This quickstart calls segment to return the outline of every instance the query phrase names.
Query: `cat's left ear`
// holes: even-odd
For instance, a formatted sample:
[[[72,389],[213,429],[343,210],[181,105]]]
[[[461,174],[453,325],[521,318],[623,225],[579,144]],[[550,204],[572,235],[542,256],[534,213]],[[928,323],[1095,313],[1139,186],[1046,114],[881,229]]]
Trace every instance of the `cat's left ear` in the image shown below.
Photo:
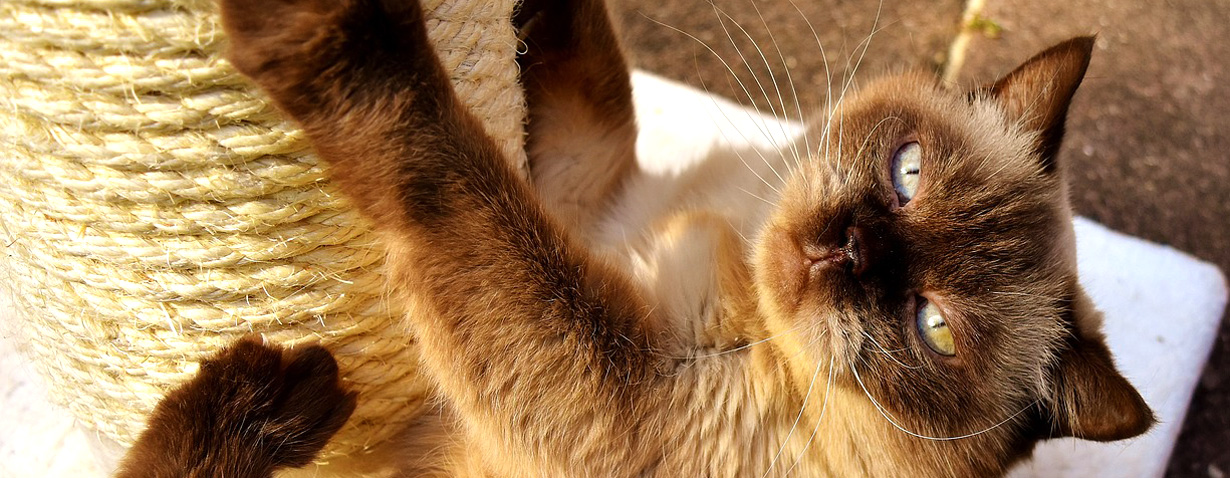
[[[1111,354],[1099,329],[1101,321],[1100,313],[1094,307],[1091,300],[1081,292],[1074,304],[1076,329],[1067,349],[1059,355],[1052,382],[1053,388],[1046,407],[1050,412],[1051,437],[1067,436],[1098,441],[1111,441],[1135,437],[1146,431],[1156,422],[1152,411],[1134,387],[1117,369]]]
[[[1019,121],[1027,131],[1035,132],[1039,135],[1036,150],[1045,171],[1052,172],[1056,170],[1056,156],[1063,138],[1065,118],[1071,99],[1084,78],[1090,60],[1095,38],[1091,36],[1073,38],[1050,48],[1031,58],[991,85],[980,90],[1000,103],[1011,121]]]

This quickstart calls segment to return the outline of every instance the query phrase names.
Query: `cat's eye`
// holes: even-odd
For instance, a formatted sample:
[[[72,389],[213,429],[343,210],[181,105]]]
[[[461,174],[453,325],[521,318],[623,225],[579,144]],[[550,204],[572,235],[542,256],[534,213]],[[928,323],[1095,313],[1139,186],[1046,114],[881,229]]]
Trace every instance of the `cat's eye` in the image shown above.
[[[920,298],[922,307],[917,308],[916,318],[919,335],[929,348],[940,355],[953,356],[956,352],[952,333],[939,307],[927,300]]]
[[[893,185],[903,205],[914,197],[917,191],[920,180],[922,152],[921,147],[918,142],[910,142],[898,148],[892,159],[892,177]]]

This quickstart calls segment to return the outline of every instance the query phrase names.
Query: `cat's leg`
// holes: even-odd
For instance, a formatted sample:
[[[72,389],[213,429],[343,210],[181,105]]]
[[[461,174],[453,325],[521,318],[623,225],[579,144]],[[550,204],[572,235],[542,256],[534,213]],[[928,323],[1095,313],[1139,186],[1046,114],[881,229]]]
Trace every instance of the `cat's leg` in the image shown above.
[[[532,179],[545,206],[575,233],[586,234],[626,180],[636,169],[635,145],[636,129],[628,67],[605,6],[601,0],[528,0],[520,6],[514,21],[524,42],[525,52],[518,57],[528,107],[527,142],[526,147]]]
[[[154,410],[144,431],[121,463],[117,478],[197,478],[214,477],[259,478],[271,477],[276,469],[306,466],[350,416],[355,406],[355,394],[346,392],[339,384],[337,366],[329,352],[317,345],[290,351],[262,344],[259,339],[247,338],[239,341],[203,363],[197,376],[167,395]]]
[[[389,246],[394,285],[408,290],[423,312],[411,315],[425,365],[476,443],[481,442],[545,468],[568,469],[575,476],[640,476],[663,456],[661,429],[654,427],[647,415],[662,409],[651,401],[670,399],[665,383],[662,335],[649,329],[644,318],[653,314],[621,274],[596,261],[546,213],[528,184],[520,180],[476,120],[462,107],[431,48],[418,2],[317,0],[253,2],[246,0],[222,0],[224,19],[232,44],[231,59],[305,129],[338,186],[383,233]]]

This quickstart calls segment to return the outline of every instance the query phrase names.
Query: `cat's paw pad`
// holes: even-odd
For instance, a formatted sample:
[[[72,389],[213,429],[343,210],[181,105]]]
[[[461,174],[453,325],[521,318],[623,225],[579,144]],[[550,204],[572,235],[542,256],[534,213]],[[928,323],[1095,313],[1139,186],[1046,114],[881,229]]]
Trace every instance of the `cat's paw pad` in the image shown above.
[[[298,467],[308,464],[349,418],[356,405],[355,393],[347,392],[340,384],[337,364],[329,352],[320,346],[308,346],[290,350],[263,344],[258,339],[244,338],[203,364],[198,377],[185,388],[191,389],[187,405],[213,416],[207,432],[214,437],[213,446],[244,447],[259,455],[276,467]]]

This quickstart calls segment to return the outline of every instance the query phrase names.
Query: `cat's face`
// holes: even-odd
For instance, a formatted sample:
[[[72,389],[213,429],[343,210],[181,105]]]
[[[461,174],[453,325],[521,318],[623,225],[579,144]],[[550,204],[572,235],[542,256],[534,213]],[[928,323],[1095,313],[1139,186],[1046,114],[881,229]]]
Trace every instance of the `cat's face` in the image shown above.
[[[1028,137],[1012,128],[998,110],[985,101],[970,102],[920,77],[889,78],[872,85],[837,111],[827,131],[811,131],[822,139],[819,156],[802,163],[787,184],[764,241],[762,272],[765,295],[785,327],[801,327],[795,332],[818,361],[833,356],[838,370],[858,371],[872,396],[891,409],[919,407],[949,416],[1005,416],[1014,412],[1033,389],[1063,332],[1063,304],[1071,294],[1076,272],[1067,257],[1071,227],[1057,178],[1043,170],[1031,154]],[[995,391],[1012,391],[1000,404],[971,398],[1004,395]],[[976,431],[974,424],[940,433]]]
[[[1071,387],[1066,362],[1076,349],[1104,348],[1096,331],[1096,316],[1077,284],[1071,216],[1054,156],[1062,130],[1063,114],[1089,59],[1086,48],[1083,58],[1069,50],[1035,58],[994,86],[977,94],[946,90],[924,76],[906,75],[880,80],[841,104],[828,122],[811,126],[807,142],[815,151],[796,166],[758,243],[755,261],[758,288],[770,335],[782,335],[803,368],[834,366],[837,384],[862,392],[901,427],[926,437],[947,438],[976,434],[1006,422],[1004,429],[1027,433],[1041,425],[1054,433],[1106,439],[1138,434],[1148,424],[1149,412],[1129,384],[1115,414],[1126,406],[1132,416],[1111,427],[1116,432],[1092,437],[1088,430],[1067,430],[1055,421],[1073,420],[1077,411],[1061,409],[1057,388]]]

